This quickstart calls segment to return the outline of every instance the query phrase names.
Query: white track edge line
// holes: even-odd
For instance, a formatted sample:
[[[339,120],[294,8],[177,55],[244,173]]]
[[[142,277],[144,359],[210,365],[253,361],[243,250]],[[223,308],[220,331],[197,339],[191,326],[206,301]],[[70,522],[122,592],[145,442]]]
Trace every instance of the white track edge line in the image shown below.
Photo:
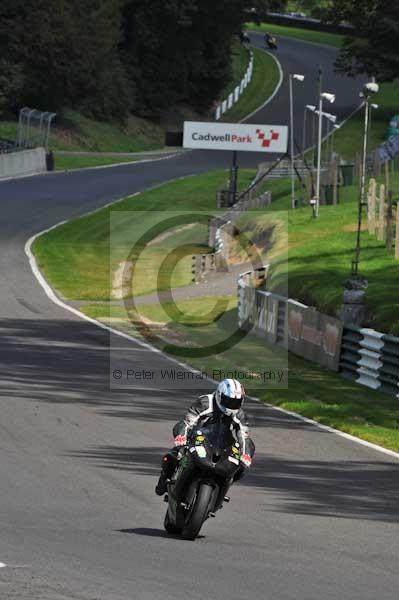
[[[192,367],[169,356],[157,348],[138,339],[130,335],[115,329],[90,317],[59,299],[40,271],[32,251],[32,245],[37,238],[46,233],[69,221],[65,220],[35,234],[28,239],[24,248],[27,257],[33,274],[49,299],[62,308],[70,312],[76,316],[88,322],[123,338],[133,342],[144,348],[148,349],[155,353],[164,356],[167,360],[184,368],[193,373],[201,373]],[[275,411],[291,416],[296,419],[312,425],[321,430],[338,435],[338,436],[378,452],[395,458],[399,460],[399,453],[333,428],[319,423],[318,422],[294,412],[266,403],[255,397],[248,396],[248,398],[261,404]],[[214,379],[209,378],[209,381],[217,383]]]
[[[258,48],[252,44],[254,48],[268,55],[273,58],[277,65],[279,73],[279,81],[276,87],[270,97],[261,105],[249,114],[239,121],[239,123],[244,123],[250,118],[255,115],[270,103],[271,103],[278,93],[279,92],[284,80],[284,72],[280,61],[270,52],[262,48]]]

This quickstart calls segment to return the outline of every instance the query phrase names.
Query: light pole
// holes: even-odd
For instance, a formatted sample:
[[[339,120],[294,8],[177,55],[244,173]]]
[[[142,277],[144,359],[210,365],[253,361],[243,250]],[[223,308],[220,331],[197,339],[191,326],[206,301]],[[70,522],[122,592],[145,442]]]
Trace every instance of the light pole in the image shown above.
[[[338,124],[334,124],[331,139],[331,156],[333,157],[334,153],[335,145],[334,147],[335,138],[335,134],[341,127],[342,126]]]
[[[319,216],[320,196],[321,172],[321,161],[322,139],[322,128],[323,106],[323,101],[325,100],[333,104],[335,100],[335,95],[330,93],[325,92],[320,94],[319,101],[319,118],[318,141],[317,168],[317,172],[315,212],[315,216],[318,217]]]
[[[369,118],[369,129],[368,144],[370,144],[371,133],[372,125],[372,113],[373,109],[378,111],[379,105],[374,103],[370,103]]]
[[[358,213],[357,239],[356,244],[355,257],[352,261],[352,276],[357,278],[359,273],[360,251],[360,244],[362,220],[365,192],[366,178],[367,156],[370,116],[370,104],[371,96],[379,91],[379,85],[373,82],[365,84],[362,95],[365,101],[364,103],[365,109],[364,128],[363,151],[362,166],[360,188],[359,192]]]
[[[310,105],[306,105],[304,109],[304,117],[303,128],[302,149],[302,159],[303,165],[305,162],[306,138],[307,120],[307,112],[309,111],[313,113],[316,111],[316,106]]]
[[[294,137],[294,113],[293,90],[293,80],[296,80],[300,82],[304,82],[305,76],[300,74],[290,74],[289,77],[290,104],[290,125],[291,133],[290,137],[291,145],[291,189],[292,207],[294,210],[296,206],[295,189],[295,160]]]
[[[327,161],[330,161],[332,156],[332,140],[334,132],[334,127],[336,123],[337,119],[337,116],[329,113],[325,113],[325,116],[328,121],[328,136],[326,145],[326,149]]]

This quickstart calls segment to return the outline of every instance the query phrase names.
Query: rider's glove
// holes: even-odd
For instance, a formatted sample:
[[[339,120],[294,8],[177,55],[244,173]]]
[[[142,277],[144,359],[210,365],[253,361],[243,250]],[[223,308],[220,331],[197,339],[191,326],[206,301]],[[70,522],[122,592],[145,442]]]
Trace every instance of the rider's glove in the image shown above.
[[[252,458],[247,454],[243,454],[241,457],[241,461],[246,467],[250,467],[252,463]]]
[[[174,438],[174,445],[178,447],[186,445],[187,441],[187,437],[184,435],[179,435]]]

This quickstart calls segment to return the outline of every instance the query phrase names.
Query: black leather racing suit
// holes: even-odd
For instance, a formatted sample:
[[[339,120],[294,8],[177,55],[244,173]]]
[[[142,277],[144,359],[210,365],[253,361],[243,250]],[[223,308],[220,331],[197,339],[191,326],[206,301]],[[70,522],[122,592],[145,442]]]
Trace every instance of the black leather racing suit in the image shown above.
[[[214,393],[200,397],[188,410],[183,420],[178,422],[173,429],[173,434],[175,438],[178,436],[188,436],[195,427],[199,429],[207,423],[222,419],[228,422],[233,436],[240,445],[240,449],[241,455],[247,455],[252,459],[255,453],[255,445],[249,434],[248,421],[245,413],[241,408],[234,417],[225,415],[219,408],[216,402]],[[164,455],[162,462],[162,470],[161,477],[171,478],[177,465],[179,448],[175,446]],[[235,481],[242,478],[245,468],[243,464],[240,470],[234,477]]]

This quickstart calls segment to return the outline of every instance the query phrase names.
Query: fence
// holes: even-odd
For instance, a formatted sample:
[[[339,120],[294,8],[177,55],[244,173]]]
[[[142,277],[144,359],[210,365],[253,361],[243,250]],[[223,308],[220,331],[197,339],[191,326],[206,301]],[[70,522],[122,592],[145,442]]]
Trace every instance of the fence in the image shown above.
[[[26,107],[20,110],[19,119],[17,141],[17,146],[20,148],[27,149],[39,147],[43,147],[48,152],[50,130],[52,122],[56,115],[56,113],[44,112]]]
[[[399,398],[399,338],[378,332],[371,329],[359,329],[352,327],[345,327],[343,332],[342,347],[340,362],[340,369],[345,376],[354,380],[358,383],[372,389],[385,391]]]
[[[345,376],[370,389],[384,391],[399,398],[399,338],[370,329],[346,326],[339,320],[323,314],[296,301],[258,288],[259,277],[255,271],[249,271],[240,276],[238,283],[238,323],[240,327],[265,339],[267,343],[279,345],[302,357],[334,371],[339,371]]]
[[[195,282],[203,281],[210,272],[217,271],[226,271],[230,253],[230,242],[234,233],[234,222],[245,211],[262,206],[266,206],[270,204],[272,199],[269,191],[257,197],[253,197],[243,198],[221,216],[210,220],[208,226],[208,246],[216,251],[210,254],[193,255],[192,260],[192,281]],[[224,208],[220,194],[218,197],[218,208]]]
[[[316,310],[296,301],[255,287],[250,281],[255,272],[250,271],[240,276],[238,282],[238,323],[241,328],[248,330],[265,339],[268,343],[280,345],[295,354],[334,371],[338,371],[340,356],[343,325],[341,321],[332,317],[325,315]]]
[[[227,112],[238,101],[252,79],[253,71],[254,56],[252,51],[250,51],[250,60],[246,72],[239,85],[235,87],[234,91],[229,94],[228,97],[219,104],[216,109],[215,116],[216,121],[220,120],[223,114]]]
[[[376,236],[379,241],[385,242],[388,253],[393,252],[396,260],[399,260],[399,210],[397,204],[393,204],[392,193],[386,194],[386,188],[385,184],[377,184],[376,179],[371,179],[369,185],[367,197],[367,221],[369,234]]]
[[[46,154],[44,148],[36,148],[29,150],[24,150],[17,152],[0,154],[0,179],[33,175],[46,172],[47,168],[46,161]]]

